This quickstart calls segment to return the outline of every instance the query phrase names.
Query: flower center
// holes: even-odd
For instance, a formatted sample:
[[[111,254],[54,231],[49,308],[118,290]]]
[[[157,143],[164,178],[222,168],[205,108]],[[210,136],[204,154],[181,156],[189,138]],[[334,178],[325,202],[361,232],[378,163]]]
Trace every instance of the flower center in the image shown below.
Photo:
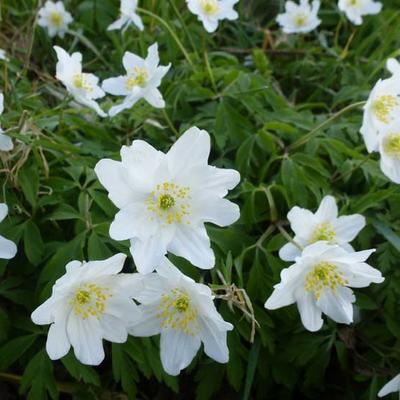
[[[82,89],[88,92],[94,91],[93,90],[93,86],[89,83],[88,83],[86,77],[85,79],[85,74],[81,73],[79,73],[74,75],[72,81],[73,81],[73,85],[78,89]]]
[[[189,187],[181,187],[171,182],[165,182],[161,184],[158,184],[145,201],[148,211],[150,211],[152,215],[151,220],[155,215],[162,221],[168,224],[177,223],[182,223],[185,217],[189,215],[190,207],[189,200],[191,199]]]
[[[306,275],[305,282],[305,290],[314,294],[315,300],[319,300],[322,292],[325,289],[329,289],[336,294],[337,286],[345,286],[349,282],[343,278],[343,276],[335,265],[328,262],[322,262],[314,266],[313,270]]]
[[[171,328],[182,331],[187,334],[194,335],[198,332],[199,328],[197,321],[198,312],[196,307],[194,307],[188,294],[184,291],[178,288],[176,288],[171,290],[168,294],[163,294],[161,302],[158,308],[159,311],[157,316],[161,321],[161,328]]]
[[[159,198],[159,207],[164,210],[167,210],[171,208],[175,205],[175,199],[169,194],[162,194]]]
[[[51,24],[58,28],[60,28],[63,22],[63,18],[61,14],[56,12],[51,12],[49,16],[49,20]]]
[[[294,23],[297,27],[301,27],[305,25],[306,24],[308,20],[308,16],[303,12],[299,12],[294,18]]]
[[[109,292],[107,288],[102,288],[94,284],[89,283],[83,285],[76,291],[71,303],[73,307],[75,314],[85,320],[90,316],[95,317],[99,319],[101,314],[104,313],[105,307],[106,302],[108,298],[112,296]]]
[[[135,67],[131,73],[129,75],[128,79],[127,79],[125,84],[127,89],[130,90],[137,86],[143,87],[145,85],[148,78],[148,74],[145,68]]]
[[[389,135],[385,141],[384,146],[384,151],[389,155],[393,157],[399,157],[400,155],[400,133],[394,133]]]
[[[332,223],[326,222],[324,222],[317,225],[314,230],[309,241],[310,244],[320,241],[324,241],[333,242],[335,238],[336,234],[336,233],[331,224]]]
[[[220,8],[217,0],[201,0],[201,6],[203,10],[203,12],[207,15],[212,15],[216,14],[219,10]]]
[[[392,110],[396,107],[400,105],[400,101],[396,97],[392,95],[385,95],[380,97],[374,101],[372,107],[377,119],[381,122],[387,124],[390,122],[389,117]]]

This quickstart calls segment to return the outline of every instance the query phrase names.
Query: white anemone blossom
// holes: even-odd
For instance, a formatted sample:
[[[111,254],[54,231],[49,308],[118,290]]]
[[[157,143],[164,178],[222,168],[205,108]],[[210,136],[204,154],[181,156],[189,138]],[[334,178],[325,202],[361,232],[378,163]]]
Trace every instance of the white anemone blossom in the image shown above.
[[[325,241],[331,244],[336,244],[349,251],[354,250],[349,244],[365,226],[365,219],[361,214],[356,214],[338,217],[338,209],[334,197],[330,196],[324,196],[317,211],[313,214],[310,210],[301,208],[297,206],[293,207],[289,212],[287,217],[295,234],[293,241],[300,246],[300,248],[292,243],[288,243],[280,249],[279,255],[282,260],[289,261],[294,261],[301,253],[301,248],[319,241]]]
[[[382,388],[378,393],[378,397],[383,397],[391,393],[400,392],[400,374],[399,374],[396,376],[385,385]]]
[[[274,286],[274,291],[265,303],[265,308],[273,310],[296,303],[304,326],[308,331],[318,331],[323,325],[321,314],[325,314],[333,320],[340,323],[349,324],[353,322],[353,305],[356,299],[350,287],[357,288],[366,287],[373,283],[381,283],[384,279],[378,270],[365,263],[366,259],[375,251],[374,249],[357,252],[348,252],[337,245],[332,245],[325,242],[318,242],[306,247],[299,258],[298,256],[295,263],[281,272],[281,282]]]
[[[338,6],[340,10],[344,12],[346,16],[353,24],[357,25],[361,25],[363,21],[362,17],[366,15],[374,15],[379,13],[382,9],[382,3],[371,0],[339,0]]]
[[[400,69],[396,63],[398,62],[392,59],[388,63],[389,70],[394,72],[392,77],[384,80],[379,80],[374,87],[370,94],[367,102],[364,107],[363,123],[360,130],[366,145],[368,152],[377,151],[379,146],[379,137],[381,132],[387,130],[395,121],[400,112]],[[397,71],[396,67],[398,67],[399,73],[394,73]]]
[[[149,47],[146,60],[130,52],[126,52],[123,57],[123,65],[126,71],[125,75],[107,79],[103,81],[102,88],[108,93],[118,96],[126,96],[121,104],[112,107],[108,113],[111,117],[116,115],[122,111],[130,108],[138,101],[143,98],[155,108],[165,108],[165,102],[158,88],[160,86],[162,78],[166,75],[170,68],[171,64],[167,66],[159,66],[160,61],[158,51],[158,44],[156,43]]]
[[[103,339],[121,344],[127,340],[127,326],[130,316],[135,319],[140,311],[130,295],[130,291],[126,284],[127,274],[117,274],[122,270],[126,255],[118,254],[105,260],[84,262],[74,261],[67,264],[65,275],[58,279],[53,287],[51,297],[36,309],[32,314],[31,318],[35,324],[44,325],[51,324],[48,334],[46,346],[47,353],[52,360],[60,359],[67,354],[72,346],[76,357],[80,362],[90,365],[99,365],[104,358]]]
[[[184,257],[199,268],[209,269],[214,266],[215,258],[204,223],[210,222],[220,226],[228,226],[240,217],[239,207],[223,197],[240,182],[240,175],[236,170],[218,168],[207,165],[210,151],[210,135],[205,131],[192,127],[181,136],[166,154],[157,150],[143,140],[135,140],[130,147],[123,146],[121,150],[121,162],[108,159],[100,160],[94,169],[102,185],[108,190],[111,201],[120,209],[110,227],[110,236],[115,240],[125,240],[130,239],[132,256],[140,273],[150,273],[158,266],[163,257],[168,251],[178,256]]]
[[[109,25],[107,29],[108,31],[128,28],[130,24],[132,24],[142,31],[144,30],[144,26],[142,20],[136,11],[138,4],[138,0],[121,0],[120,7],[120,18],[110,25]]]
[[[197,16],[198,20],[202,23],[206,31],[210,33],[215,32],[218,27],[219,21],[225,19],[232,20],[236,20],[238,17],[238,13],[234,9],[234,5],[240,1],[238,0],[186,0],[189,9],[193,14]]]
[[[38,17],[38,25],[44,28],[47,28],[49,36],[53,37],[57,35],[62,38],[64,37],[68,29],[68,25],[73,21],[71,14],[65,10],[64,4],[60,1],[55,3],[52,1],[46,1],[45,5],[39,10]]]
[[[82,72],[82,54],[78,52],[69,55],[65,50],[58,46],[54,46],[58,59],[56,70],[56,78],[61,81],[77,102],[94,110],[99,116],[106,117],[107,115],[100,107],[95,100],[104,97],[105,95],[104,91],[98,86],[99,78],[93,74]]]
[[[277,21],[284,32],[289,34],[296,33],[306,33],[310,32],[320,25],[321,21],[318,17],[318,13],[320,6],[320,0],[314,0],[310,5],[309,0],[300,0],[300,4],[297,4],[292,1],[287,1],[285,4],[285,13],[279,14],[277,17]]]
[[[7,61],[9,61],[9,58],[8,58],[6,53],[5,50],[1,49],[0,50],[0,60]]]
[[[227,363],[229,358],[229,351],[227,345],[227,331],[232,330],[233,326],[229,323],[224,321],[214,305],[212,292],[208,286],[196,283],[190,278],[182,274],[167,258],[163,257],[157,269],[157,273],[141,276],[140,285],[134,284],[135,288],[134,299],[141,303],[139,307],[142,311],[139,318],[129,327],[129,333],[135,336],[149,336],[161,334],[160,345],[160,351],[162,364],[166,372],[171,375],[177,375],[190,364],[203,342],[205,353],[216,361],[222,363]]]
[[[396,121],[398,122],[393,124],[385,131],[380,134],[379,142],[380,162],[380,166],[382,171],[389,179],[398,184],[400,184],[400,121]]]
[[[12,150],[14,146],[11,138],[7,135],[3,133],[3,131],[0,125],[0,151],[8,151]],[[0,115],[3,113],[4,109],[4,96],[1,92],[0,95]]]
[[[11,241],[7,239],[0,235],[0,259],[10,259],[14,257],[16,255],[17,251],[17,246]],[[6,204],[2,203],[0,203],[0,223],[4,220],[8,213],[8,208]]]

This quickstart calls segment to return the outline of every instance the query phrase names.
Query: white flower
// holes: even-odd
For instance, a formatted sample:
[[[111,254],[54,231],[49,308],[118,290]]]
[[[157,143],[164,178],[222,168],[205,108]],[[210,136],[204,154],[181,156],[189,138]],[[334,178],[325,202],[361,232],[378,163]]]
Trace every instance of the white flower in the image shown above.
[[[82,72],[82,54],[78,52],[69,55],[65,50],[58,46],[54,46],[58,58],[58,62],[56,68],[56,78],[61,81],[76,101],[96,111],[99,116],[104,117],[108,115],[103,111],[95,100],[96,99],[104,97],[105,95],[104,91],[98,86],[99,78],[92,74]]]
[[[167,258],[163,257],[157,269],[157,273],[141,276],[141,287],[136,287],[134,298],[141,303],[140,308],[142,312],[140,317],[129,327],[129,333],[135,336],[149,336],[161,334],[160,343],[160,350],[162,365],[168,374],[177,375],[192,362],[203,341],[205,353],[216,361],[222,363],[227,363],[229,358],[229,351],[227,345],[227,331],[234,329],[230,323],[225,322],[214,306],[212,291],[208,286],[196,283],[190,278],[182,274]]]
[[[206,131],[193,127],[184,133],[171,148],[167,154],[158,151],[142,140],[135,140],[130,147],[123,146],[121,150],[121,162],[105,159],[98,162],[95,171],[101,183],[109,191],[109,197],[120,210],[117,214],[110,228],[110,236],[115,240],[131,240],[131,252],[139,272],[148,273],[154,270],[168,251],[186,259],[199,268],[209,269],[214,266],[215,258],[204,223],[211,222],[219,226],[228,226],[237,220],[240,214],[238,206],[225,199],[227,192],[235,187],[240,180],[239,172],[233,170],[216,168],[207,164],[210,151],[210,137]]]
[[[41,305],[33,312],[31,317],[34,323],[41,325],[51,324],[48,334],[46,346],[47,353],[52,360],[60,359],[67,354],[72,346],[78,360],[85,364],[94,365],[100,364],[104,358],[103,339],[121,344],[127,340],[127,327],[130,317],[136,317],[140,312],[137,306],[129,294],[131,279],[127,278],[128,274],[117,274],[122,270],[126,255],[118,254],[105,260],[83,263],[79,261],[73,261],[67,264],[65,275],[56,281],[50,298]]]
[[[287,1],[285,4],[285,13],[277,15],[277,21],[281,26],[284,32],[289,34],[294,33],[306,33],[315,29],[322,22],[318,17],[318,13],[320,5],[320,0],[314,0],[310,5],[309,0],[300,0],[300,4],[297,4],[292,1]]]
[[[73,21],[71,14],[65,10],[64,4],[60,1],[55,3],[51,1],[47,1],[43,7],[39,10],[38,17],[38,25],[44,28],[47,28],[49,36],[53,37],[57,35],[62,38],[63,38],[68,29],[68,25]]]
[[[3,133],[3,131],[0,125],[0,151],[8,151],[12,150],[14,146],[11,138]],[[3,113],[4,109],[4,96],[1,92],[0,95],[0,115]]]
[[[388,394],[395,392],[400,392],[400,375],[399,373],[396,377],[391,380],[385,385],[382,388],[378,393],[378,397],[383,397],[387,395]]]
[[[364,139],[368,152],[378,151],[380,131],[385,131],[395,120],[400,111],[400,73],[398,74],[394,74],[391,78],[378,81],[371,92],[364,108],[363,123],[360,131]],[[394,65],[392,62],[388,65],[390,69],[395,71]]]
[[[109,112],[109,116],[114,116],[124,110],[130,108],[138,101],[143,98],[154,107],[159,108],[164,108],[165,104],[162,95],[158,89],[162,79],[170,69],[171,63],[167,66],[159,66],[158,44],[156,43],[149,47],[147,57],[144,59],[130,52],[125,53],[123,59],[123,65],[126,71],[125,75],[113,78],[106,79],[102,84],[102,88],[108,93],[119,96],[126,96],[121,104],[111,108]]]
[[[7,239],[6,239],[2,236],[0,236],[0,259],[10,259],[12,258],[16,255],[17,251],[17,246],[11,241]],[[8,213],[8,208],[6,204],[2,203],[0,203],[0,223],[4,220]]]
[[[335,321],[341,323],[349,324],[353,322],[353,304],[355,301],[355,297],[350,287],[360,288],[369,286],[370,282],[381,283],[384,279],[379,271],[364,262],[375,249],[358,252],[348,252],[337,245],[331,245],[324,242],[318,242],[306,247],[301,256],[296,258],[296,263],[281,272],[281,282],[274,286],[274,291],[265,304],[266,309],[277,309],[291,304],[296,303],[304,326],[308,331],[318,331],[324,323],[321,317],[322,312]]]
[[[336,244],[351,252],[353,249],[349,244],[356,236],[365,225],[365,219],[362,215],[356,214],[338,217],[338,209],[334,197],[330,196],[324,196],[317,211],[313,213],[309,210],[295,206],[289,212],[287,217],[295,234],[294,242],[302,247],[312,244],[319,241],[326,241],[331,244]],[[292,243],[288,243],[280,249],[279,255],[282,260],[289,261],[294,261],[301,253],[301,249]]]
[[[400,64],[396,59],[392,58],[391,58],[387,60],[386,68],[387,66],[388,71],[392,73],[392,75],[400,77]]]
[[[233,9],[234,5],[240,0],[186,0],[189,10],[198,17],[198,20],[202,22],[204,27],[206,31],[210,33],[214,32],[218,28],[218,24],[220,20],[226,19],[231,20],[236,20],[238,17],[238,13]]]
[[[366,15],[372,15],[377,14],[381,11],[382,7],[382,3],[371,0],[339,0],[338,6],[340,10],[344,12],[349,20],[356,25],[361,25],[363,21],[362,17]]]
[[[9,61],[9,58],[8,58],[6,53],[5,50],[1,49],[0,50],[0,60]]]
[[[396,124],[392,124],[385,132],[380,132],[379,143],[379,150],[381,158],[380,161],[380,166],[382,171],[389,179],[398,184],[400,184],[400,121]]]
[[[144,27],[142,21],[140,17],[136,12],[138,4],[138,0],[121,0],[120,9],[120,14],[121,12],[120,18],[110,25],[107,29],[109,31],[118,29],[127,28],[131,24],[135,25],[139,30],[143,31]]]

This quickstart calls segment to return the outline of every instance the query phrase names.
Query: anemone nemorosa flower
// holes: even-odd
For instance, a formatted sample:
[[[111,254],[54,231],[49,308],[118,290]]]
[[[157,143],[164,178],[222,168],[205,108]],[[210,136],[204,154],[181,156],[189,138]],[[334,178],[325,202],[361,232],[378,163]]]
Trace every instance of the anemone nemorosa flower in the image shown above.
[[[108,26],[107,30],[111,31],[112,30],[124,29],[128,28],[131,24],[135,26],[140,30],[143,31],[144,29],[143,23],[140,17],[136,12],[138,4],[138,0],[121,0],[120,7],[120,17],[114,22]]]
[[[38,25],[42,27],[47,29],[50,37],[53,37],[57,35],[62,38],[64,37],[68,29],[68,25],[73,21],[71,14],[65,10],[64,4],[60,1],[55,3],[52,1],[47,1],[43,7],[39,10],[38,17]]]

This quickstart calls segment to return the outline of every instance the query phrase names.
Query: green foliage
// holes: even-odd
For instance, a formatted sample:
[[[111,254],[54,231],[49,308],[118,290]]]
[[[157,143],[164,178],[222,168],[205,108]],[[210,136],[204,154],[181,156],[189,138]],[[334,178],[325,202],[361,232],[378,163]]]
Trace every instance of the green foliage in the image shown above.
[[[0,226],[0,234],[18,243],[19,251],[14,260],[0,262],[0,380],[6,382],[9,391],[33,400],[57,399],[62,392],[76,399],[114,398],[167,399],[374,399],[382,384],[399,372],[400,356],[397,343],[400,338],[400,272],[398,264],[400,248],[400,190],[382,175],[376,155],[368,156],[359,132],[362,105],[375,81],[384,74],[384,62],[389,56],[400,55],[398,0],[384,0],[384,11],[355,29],[339,12],[334,1],[322,1],[322,28],[306,36],[283,36],[273,20],[284,2],[256,0],[239,2],[240,21],[223,22],[215,35],[207,34],[182,0],[142,0],[140,6],[162,18],[182,42],[186,56],[163,24],[145,14],[145,31],[106,32],[106,28],[118,15],[118,2],[109,0],[64,1],[75,19],[70,35],[52,41],[42,29],[34,26],[38,0],[3,0],[0,6],[0,46],[8,51],[12,62],[0,65],[0,86],[5,96],[5,111],[0,123],[17,145],[11,153],[1,153],[1,200],[10,205],[10,215]],[[196,125],[209,131],[213,141],[211,164],[240,170],[241,184],[229,197],[241,207],[241,221],[228,228],[207,227],[217,258],[217,269],[225,279],[224,283],[216,272],[198,271],[179,258],[174,259],[183,272],[214,286],[234,284],[250,297],[258,325],[254,340],[251,344],[252,324],[237,307],[232,311],[224,301],[218,301],[219,310],[236,328],[228,335],[230,362],[222,366],[200,354],[178,379],[166,375],[161,368],[157,339],[130,338],[124,345],[105,343],[106,359],[100,367],[92,368],[80,364],[71,353],[58,362],[50,362],[44,349],[47,329],[34,326],[29,317],[34,308],[49,296],[55,280],[64,273],[66,263],[74,259],[101,259],[119,251],[129,254],[128,243],[112,241],[107,232],[116,210],[92,171],[98,160],[107,156],[118,160],[120,146],[140,137],[164,152],[186,128]],[[342,213],[364,213],[369,223],[354,243],[355,249],[378,248],[369,262],[381,270],[386,278],[385,283],[356,291],[359,321],[347,327],[327,321],[321,331],[311,334],[303,329],[295,306],[269,312],[262,307],[286,264],[279,259],[277,251],[286,242],[278,227],[288,228],[286,214],[293,205],[316,209],[325,193],[336,196]],[[54,80],[56,58],[51,45],[58,44],[70,51],[82,51],[86,70],[105,78],[121,73],[121,56],[127,50],[143,55],[156,38],[159,43],[162,64],[173,63],[161,87],[167,103],[166,110],[156,110],[143,102],[112,119],[99,119],[91,110],[74,108],[61,85]],[[105,103],[107,109],[113,103],[110,97]]]

